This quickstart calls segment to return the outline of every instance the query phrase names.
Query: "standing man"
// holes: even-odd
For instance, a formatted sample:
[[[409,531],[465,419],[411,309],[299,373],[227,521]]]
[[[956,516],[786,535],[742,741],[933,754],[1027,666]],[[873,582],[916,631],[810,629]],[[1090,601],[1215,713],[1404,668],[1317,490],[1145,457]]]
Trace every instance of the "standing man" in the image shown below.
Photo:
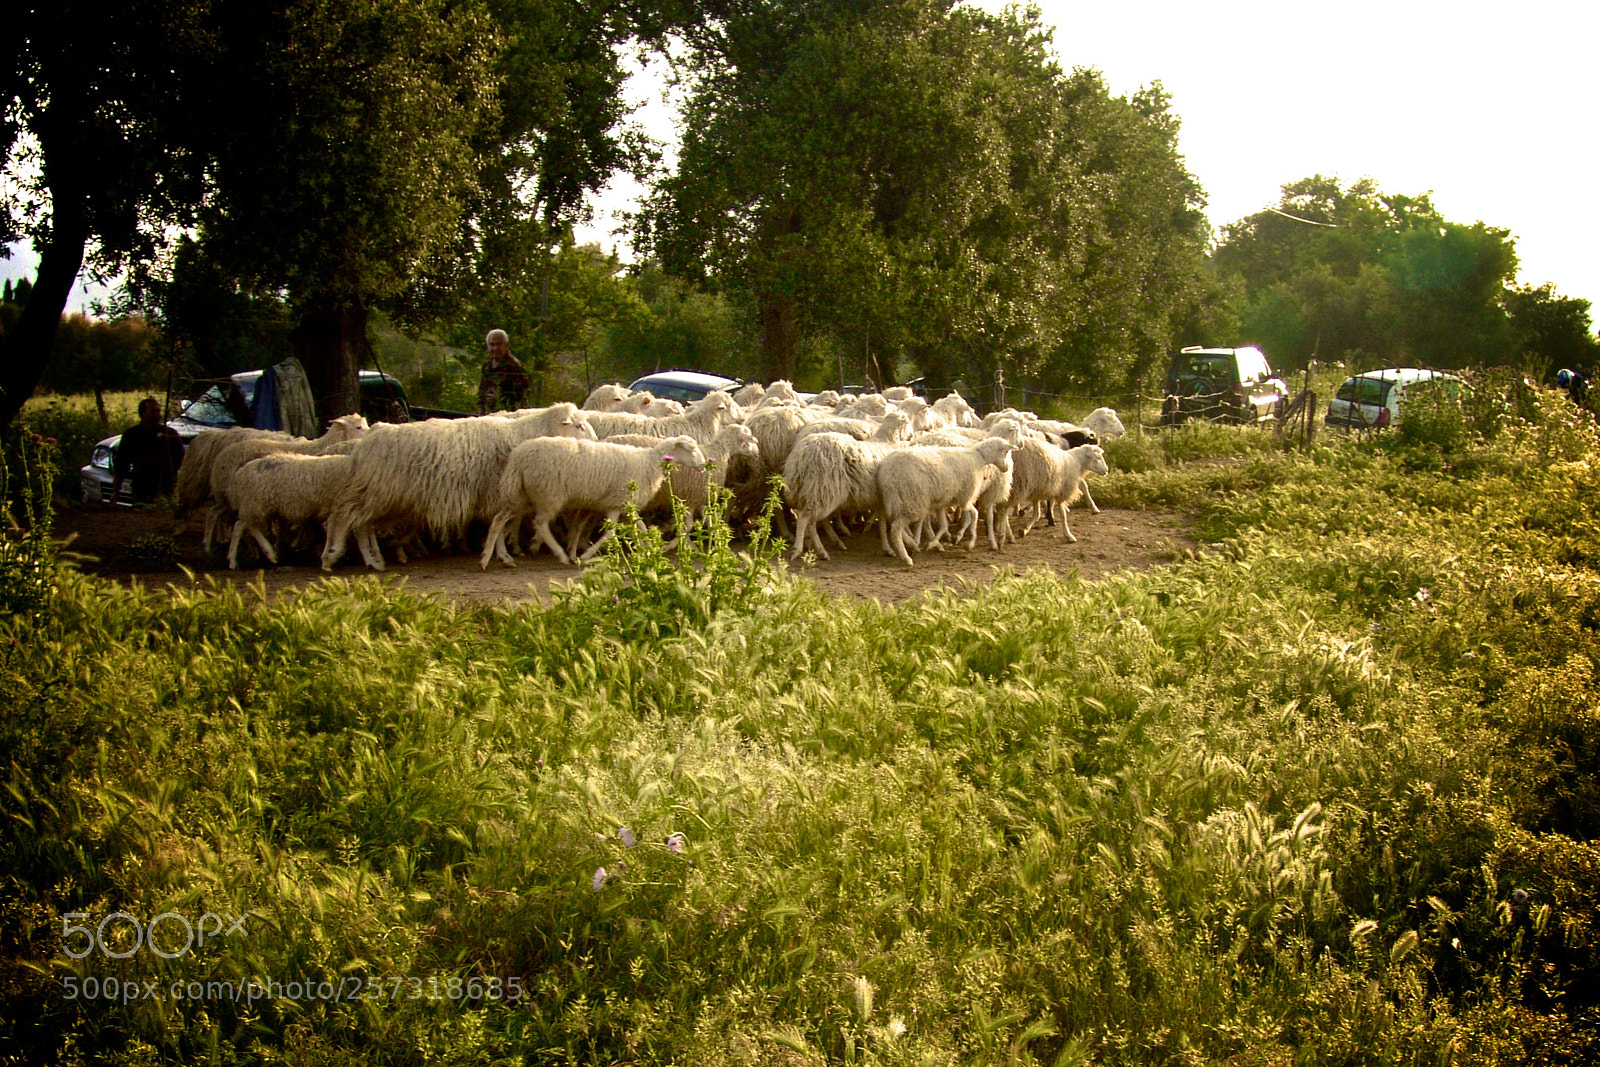
[[[116,448],[113,463],[113,481],[109,503],[115,503],[124,481],[131,474],[133,499],[138,503],[152,503],[157,497],[170,494],[174,489],[177,471],[183,457],[184,445],[178,433],[161,422],[161,403],[155,397],[147,397],[140,402],[138,409],[140,422],[124,431]]]
[[[479,392],[479,414],[487,414],[495,411],[521,408],[531,380],[523,366],[511,353],[507,333],[501,329],[492,329],[486,336],[488,356],[483,366]]]

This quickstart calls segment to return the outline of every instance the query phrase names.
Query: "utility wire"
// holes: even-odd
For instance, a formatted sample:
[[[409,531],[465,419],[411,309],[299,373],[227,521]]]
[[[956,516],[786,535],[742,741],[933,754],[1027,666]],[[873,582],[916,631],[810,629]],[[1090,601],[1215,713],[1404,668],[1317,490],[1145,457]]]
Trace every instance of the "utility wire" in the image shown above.
[[[1335,224],[1323,222],[1302,218],[1283,211],[1275,207],[1269,207],[1266,209],[1271,212],[1292,220],[1310,225],[1331,228],[1338,228]]]

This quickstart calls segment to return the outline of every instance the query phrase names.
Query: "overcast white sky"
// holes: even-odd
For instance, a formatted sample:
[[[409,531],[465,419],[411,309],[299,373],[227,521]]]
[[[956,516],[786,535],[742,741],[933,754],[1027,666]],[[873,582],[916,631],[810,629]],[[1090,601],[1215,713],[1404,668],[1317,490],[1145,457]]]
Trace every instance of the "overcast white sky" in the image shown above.
[[[1428,194],[1448,220],[1507,228],[1515,238],[1524,283],[1554,282],[1560,294],[1600,301],[1600,218],[1589,194],[1597,187],[1596,52],[1600,47],[1600,4],[1592,0],[1527,0],[1493,3],[1476,0],[1352,0],[1317,6],[1262,0],[1153,0],[1090,4],[1039,0],[1063,67],[1096,67],[1118,95],[1160,79],[1182,121],[1181,150],[1209,198],[1208,215],[1218,227],[1276,202],[1280,185],[1315,173],[1336,176],[1345,184],[1369,176],[1387,193]],[[659,90],[637,78],[636,98],[653,101],[644,116],[659,137],[671,138],[671,109],[654,102]],[[0,275],[15,278],[32,272],[25,260],[0,261]],[[624,186],[601,198],[602,207],[626,207],[631,191]],[[605,215],[585,234],[613,246]]]

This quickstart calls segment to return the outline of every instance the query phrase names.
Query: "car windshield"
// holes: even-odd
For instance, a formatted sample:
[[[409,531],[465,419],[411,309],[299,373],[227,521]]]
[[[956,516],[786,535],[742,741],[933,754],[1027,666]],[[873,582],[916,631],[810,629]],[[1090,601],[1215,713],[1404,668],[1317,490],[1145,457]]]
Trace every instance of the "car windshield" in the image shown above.
[[[225,404],[220,387],[213,386],[182,410],[182,416],[197,422],[218,425],[234,425],[237,421]]]
[[[1346,380],[1338,390],[1337,399],[1348,402],[1377,406],[1384,405],[1395,383],[1393,380],[1383,380],[1371,378],[1359,377]]]

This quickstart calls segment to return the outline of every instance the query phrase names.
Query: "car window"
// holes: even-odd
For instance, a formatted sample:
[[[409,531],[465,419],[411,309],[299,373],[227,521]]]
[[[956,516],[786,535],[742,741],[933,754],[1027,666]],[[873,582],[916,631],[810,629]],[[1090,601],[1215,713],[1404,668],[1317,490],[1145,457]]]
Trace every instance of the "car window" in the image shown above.
[[[1389,394],[1395,383],[1391,380],[1387,381],[1370,378],[1351,378],[1342,384],[1337,393],[1337,400],[1376,406],[1383,406],[1386,402]]]
[[[706,394],[705,390],[681,386],[662,384],[652,384],[647,387],[649,392],[660,399],[669,399],[684,402],[691,402],[703,399]]]
[[[1231,378],[1233,361],[1231,356],[1224,354],[1196,354],[1179,359],[1178,373],[1207,378]]]

